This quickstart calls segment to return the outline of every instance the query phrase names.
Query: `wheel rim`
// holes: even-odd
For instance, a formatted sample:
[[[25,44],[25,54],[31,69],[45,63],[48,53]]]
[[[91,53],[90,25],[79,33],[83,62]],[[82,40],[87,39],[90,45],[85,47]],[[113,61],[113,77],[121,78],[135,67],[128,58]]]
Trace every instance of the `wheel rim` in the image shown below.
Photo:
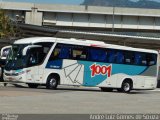
[[[55,87],[56,83],[56,81],[53,77],[50,81],[50,88],[51,88]]]
[[[128,83],[124,83],[124,88],[123,86],[124,90],[125,91],[129,91],[130,89],[130,84]]]

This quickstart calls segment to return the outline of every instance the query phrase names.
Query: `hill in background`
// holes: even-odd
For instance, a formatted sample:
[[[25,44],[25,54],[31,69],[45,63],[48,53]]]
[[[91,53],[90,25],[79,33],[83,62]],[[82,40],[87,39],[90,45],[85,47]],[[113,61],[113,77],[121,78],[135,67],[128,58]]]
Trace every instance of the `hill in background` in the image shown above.
[[[160,2],[153,1],[149,0],[140,0],[136,2],[134,2],[130,0],[84,0],[83,4],[82,2],[83,5],[96,6],[108,6],[113,7],[111,6],[121,7],[125,7],[140,8],[147,8],[156,9],[160,9]]]

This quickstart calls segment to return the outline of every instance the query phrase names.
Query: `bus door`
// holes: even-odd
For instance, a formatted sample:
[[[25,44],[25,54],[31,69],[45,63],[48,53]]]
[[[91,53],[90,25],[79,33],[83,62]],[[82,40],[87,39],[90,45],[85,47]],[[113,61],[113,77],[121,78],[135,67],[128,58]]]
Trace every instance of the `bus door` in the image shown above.
[[[43,54],[43,50],[41,46],[39,45],[33,45],[31,46],[30,46],[26,49],[28,49],[26,53],[26,61],[27,59],[26,63],[27,67],[26,70],[27,74],[26,78],[27,76],[27,82],[33,82],[37,83],[42,81],[41,78],[42,80],[42,76],[43,72],[42,74],[40,67],[38,66],[42,63],[42,59],[44,55]]]

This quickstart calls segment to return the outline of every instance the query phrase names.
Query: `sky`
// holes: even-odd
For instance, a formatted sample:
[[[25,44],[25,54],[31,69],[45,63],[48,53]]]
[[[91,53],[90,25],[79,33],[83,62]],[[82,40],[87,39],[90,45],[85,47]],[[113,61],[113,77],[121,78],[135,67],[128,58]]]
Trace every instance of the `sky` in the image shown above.
[[[27,2],[40,3],[49,3],[62,4],[80,4],[85,0],[0,0],[1,1],[10,1],[23,2]],[[152,1],[156,1],[160,2],[160,0],[149,0]],[[132,0],[130,1],[135,1],[135,2],[139,0]]]

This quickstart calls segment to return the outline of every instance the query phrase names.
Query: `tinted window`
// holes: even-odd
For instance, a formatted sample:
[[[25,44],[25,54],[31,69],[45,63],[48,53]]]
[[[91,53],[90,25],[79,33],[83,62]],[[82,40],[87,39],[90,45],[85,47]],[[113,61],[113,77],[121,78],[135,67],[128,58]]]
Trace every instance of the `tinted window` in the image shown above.
[[[89,57],[88,59],[91,61],[105,62],[106,62],[106,53],[105,49],[97,49],[89,48],[88,50],[89,54],[88,58]]]
[[[75,45],[63,44],[57,44],[52,54],[51,55],[50,60],[61,59],[69,59],[82,60],[86,60],[87,58],[87,54],[86,50],[84,46]]]
[[[125,58],[124,62],[127,64],[133,64],[133,61],[134,57],[133,52],[127,51],[126,50],[124,54],[125,54],[124,60]]]
[[[27,67],[29,67],[41,64],[43,61],[45,54],[43,54],[43,48],[41,47],[37,48],[31,48],[27,53],[27,60],[28,58],[27,62],[28,60]]]
[[[157,62],[157,55],[155,54],[147,54],[146,57],[147,65],[155,65]]]
[[[107,56],[108,60],[106,60],[110,63],[114,63],[116,58],[115,50],[108,50],[107,54],[109,54]]]
[[[124,53],[122,51],[118,51],[116,54],[116,63],[122,64],[123,62],[124,64]]]
[[[72,51],[72,58],[78,60],[86,60],[87,56],[86,50],[82,47],[83,48],[73,48]]]
[[[143,66],[150,65],[155,65],[157,61],[157,55],[155,54],[145,53],[135,52],[135,56],[134,63],[136,65],[145,65]]]
[[[57,44],[53,52],[50,57],[50,60],[61,59],[69,59],[70,58],[71,48],[72,47],[62,44]]]
[[[142,61],[142,57],[140,53],[135,53],[135,55],[134,64],[139,65],[141,65]]]
[[[57,44],[51,55],[51,56],[49,60],[62,59],[68,59],[79,60],[83,60],[99,62],[105,62],[121,64],[141,65],[152,65],[156,64],[157,60],[157,55],[155,54],[151,54],[139,52],[124,51],[120,50],[108,49],[96,48],[83,46],[79,45],[61,44]]]

